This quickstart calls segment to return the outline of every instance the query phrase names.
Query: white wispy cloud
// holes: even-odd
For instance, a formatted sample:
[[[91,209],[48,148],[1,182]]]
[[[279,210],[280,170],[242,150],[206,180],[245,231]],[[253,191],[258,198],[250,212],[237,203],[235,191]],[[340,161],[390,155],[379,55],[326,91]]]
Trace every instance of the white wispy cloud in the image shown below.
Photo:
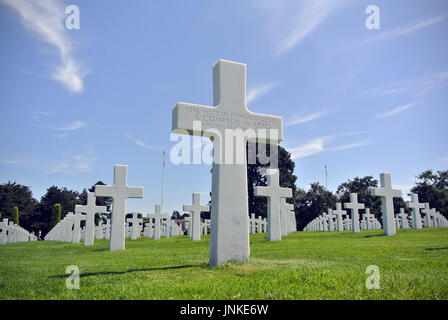
[[[319,137],[310,140],[303,144],[299,146],[291,148],[289,150],[291,154],[291,159],[297,159],[309,156],[325,151],[325,147],[324,149],[325,144],[329,142],[332,138],[333,137]]]
[[[135,136],[128,132],[128,133],[125,134],[125,137],[139,146],[143,148],[144,148],[152,150],[162,150],[162,148],[153,146],[147,144],[141,140],[135,137]]]
[[[439,160],[443,162],[448,162],[448,155],[445,156],[440,158]]]
[[[65,15],[65,7],[61,0],[0,0],[4,4],[8,5],[12,8],[19,14],[22,25],[30,30],[42,41],[52,46],[57,50],[60,59],[60,63],[55,65],[52,74],[52,78],[62,83],[68,89],[73,92],[80,93],[83,89],[83,78],[88,72],[82,67],[81,63],[74,58],[73,53],[74,46],[64,25]]]
[[[319,111],[321,112],[316,112],[308,114],[305,114],[295,115],[289,118],[290,117],[286,118],[285,116],[285,122],[284,126],[295,126],[293,125],[303,124],[323,117],[328,115],[330,113],[325,111]]]
[[[349,1],[345,0],[334,1],[332,0],[304,0],[300,1],[288,0],[279,1],[265,0],[257,0],[253,1],[254,5],[258,10],[262,10],[266,15],[268,21],[266,23],[271,26],[271,30],[275,30],[278,43],[275,48],[274,52],[275,56],[279,56],[287,52],[298,45],[326,20],[331,14],[335,13],[337,9],[344,5]]]
[[[383,113],[377,114],[376,115],[377,118],[381,118],[393,116],[397,114],[401,113],[418,104],[420,103],[418,102],[414,102],[401,106],[400,106],[389,111]]]
[[[448,16],[444,15],[442,16],[432,17],[415,23],[410,25],[393,29],[389,31],[384,31],[381,29],[376,33],[379,33],[375,36],[370,37],[354,43],[341,49],[346,50],[350,50],[361,46],[392,39],[413,33],[421,29],[426,28],[442,21],[446,19]]]
[[[62,126],[53,126],[41,125],[41,127],[48,129],[59,131],[63,131],[63,132],[79,130],[80,129],[86,127],[87,124],[79,120],[76,120],[72,122],[64,125]]]
[[[62,173],[72,175],[83,173],[90,172],[94,170],[93,166],[96,160],[95,155],[95,148],[91,145],[87,145],[84,151],[79,153],[67,152],[62,153],[57,161],[46,166],[50,173]]]
[[[265,84],[257,86],[249,90],[246,97],[246,103],[249,104],[270,92],[275,86],[275,84],[271,83],[267,83],[269,84]]]
[[[346,150],[354,148],[361,147],[368,145],[368,143],[364,141],[359,141],[361,142],[358,142],[350,144],[339,146],[328,149],[328,151],[333,151]]]
[[[431,91],[448,87],[448,71],[439,71],[441,72],[426,73],[417,78],[400,81],[384,85],[371,89],[362,92],[354,98],[373,98],[390,95],[403,94],[412,96],[416,99],[422,99],[425,95]]]
[[[289,146],[288,149],[291,153],[291,157],[293,160],[310,156],[320,153],[325,152],[338,151],[342,150],[346,150],[354,148],[361,147],[368,145],[367,141],[360,141],[353,143],[337,146],[328,146],[336,139],[345,136],[351,136],[359,133],[351,132],[348,133],[344,133],[327,136],[318,137],[306,141],[296,146]]]

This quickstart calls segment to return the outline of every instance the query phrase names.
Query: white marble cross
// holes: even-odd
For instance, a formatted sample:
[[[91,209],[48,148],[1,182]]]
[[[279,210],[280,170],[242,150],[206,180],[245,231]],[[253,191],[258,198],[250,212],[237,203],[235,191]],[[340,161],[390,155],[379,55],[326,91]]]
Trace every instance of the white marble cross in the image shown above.
[[[256,213],[251,213],[250,224],[250,232],[251,234],[255,234],[256,232],[255,214]]]
[[[80,243],[81,235],[81,221],[86,220],[86,216],[84,215],[80,212],[76,212],[71,218],[71,219],[73,222],[74,226],[73,230],[72,243]]]
[[[396,190],[392,189],[391,179],[391,175],[388,173],[380,173],[380,187],[370,187],[370,191],[372,196],[377,196],[381,197],[382,203],[382,213],[383,219],[384,235],[391,236],[396,234],[396,227],[394,221],[394,211],[393,198],[399,198],[403,196],[401,190]]]
[[[286,202],[286,198],[280,198],[280,212],[281,228],[281,232],[282,236],[287,236],[289,232],[290,212],[294,209],[294,205]],[[292,190],[291,193],[292,195]]]
[[[65,242],[72,242],[73,232],[73,225],[74,227],[73,218],[73,212],[68,212],[63,221],[65,221],[66,227],[66,233]]]
[[[400,212],[401,213],[397,214],[400,219],[401,224],[400,227],[404,229],[409,228],[408,220],[408,216],[406,212],[405,213],[404,208],[400,208]]]
[[[94,192],[88,192],[87,195],[88,196],[87,201],[87,205],[75,205],[75,213],[86,213],[86,222],[84,238],[84,246],[90,246],[94,244],[95,218],[96,213],[107,213],[107,206],[96,206],[96,200]]]
[[[334,231],[334,223],[333,216],[334,218],[333,211],[332,209],[328,209],[328,215],[327,213],[328,223],[328,231]]]
[[[185,229],[187,230],[187,234],[191,239],[192,235],[191,233],[192,225],[191,221],[192,221],[191,217],[191,213],[190,212],[190,216],[186,216],[184,217],[184,221]]]
[[[131,240],[135,240],[140,237],[140,225],[143,221],[143,219],[139,218],[138,219],[138,214],[137,212],[133,212],[131,218],[126,219],[126,222],[128,222],[132,223]]]
[[[370,208],[366,208],[363,217],[365,221],[367,231],[368,230],[370,230],[374,228],[374,223],[373,223],[375,215],[370,213]]]
[[[424,203],[424,209],[421,210],[421,212],[425,214],[424,220],[425,222],[425,227],[427,228],[432,227],[431,222],[431,215],[433,214],[433,210],[430,208],[429,203]]]
[[[281,236],[282,234],[281,230],[280,207],[280,198],[288,198],[292,197],[292,188],[283,188],[279,186],[279,169],[269,169],[266,171],[267,175],[267,187],[259,186],[254,186],[254,192],[255,196],[267,197],[267,206],[268,226],[269,224],[268,233],[268,241],[274,241],[281,240]]]
[[[257,216],[259,217],[254,220],[254,221],[256,225],[256,233],[262,233],[263,229],[262,231],[263,219],[262,220],[261,216]]]
[[[200,216],[201,212],[206,212],[210,211],[210,205],[200,205],[200,193],[192,193],[192,205],[183,205],[183,210],[191,213],[191,220],[190,224],[192,241],[199,241],[201,238],[201,225]]]
[[[7,243],[7,239],[8,223],[8,219],[3,219],[2,223],[1,221],[0,224],[0,246],[1,244],[5,244]]]
[[[177,103],[173,109],[172,126],[172,132],[177,133],[195,135],[201,135],[213,138],[214,157],[212,168],[212,187],[210,255],[210,265],[214,266],[223,264],[231,260],[245,261],[249,259],[250,251],[248,224],[249,217],[248,206],[248,200],[246,145],[247,140],[276,144],[282,140],[282,118],[249,112],[246,105],[246,65],[232,61],[220,60],[213,67],[213,107],[186,103]]]
[[[155,205],[155,212],[148,215],[148,217],[154,219],[154,227],[153,238],[154,240],[158,240],[160,239],[161,231],[162,220],[164,220],[169,219],[169,215],[165,213],[166,214],[162,213],[161,206],[159,205]]]
[[[336,215],[337,227],[337,231],[342,231],[344,230],[343,225],[343,218],[342,216],[347,214],[346,210],[342,210],[342,206],[341,203],[336,203],[336,209],[332,211],[333,215]]]
[[[407,207],[412,209],[412,227],[415,229],[422,229],[422,222],[420,213],[420,209],[422,209],[425,207],[423,203],[419,203],[418,194],[411,194],[411,201],[406,203]]]
[[[350,193],[350,202],[348,203],[344,203],[344,207],[347,209],[350,209],[351,213],[352,232],[354,233],[358,233],[360,232],[359,219],[359,209],[364,209],[365,205],[361,203],[358,203],[358,194],[356,193]]]
[[[111,218],[111,231],[109,245],[110,250],[125,250],[125,225],[126,203],[126,198],[143,198],[144,192],[144,187],[129,187],[127,184],[127,177],[128,165],[114,165],[114,183],[112,186],[98,185],[95,186],[95,196],[105,197],[109,197],[113,198],[113,208]]]

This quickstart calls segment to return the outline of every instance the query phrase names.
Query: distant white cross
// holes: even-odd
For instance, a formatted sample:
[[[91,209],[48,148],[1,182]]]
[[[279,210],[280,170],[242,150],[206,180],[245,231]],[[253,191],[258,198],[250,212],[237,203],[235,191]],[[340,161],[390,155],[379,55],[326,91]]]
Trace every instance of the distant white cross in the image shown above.
[[[406,203],[407,207],[412,209],[412,216],[413,228],[416,229],[422,229],[422,222],[420,213],[420,209],[422,209],[426,206],[422,203],[419,203],[418,194],[411,194],[411,201]]]
[[[348,203],[344,203],[344,207],[347,209],[350,209],[351,213],[352,232],[355,233],[359,233],[360,231],[359,218],[359,209],[364,209],[365,205],[362,203],[358,203],[358,194],[356,193],[350,193],[350,202]]]
[[[365,221],[366,225],[366,229],[370,230],[374,228],[374,214],[371,214],[370,212],[370,208],[366,208],[363,217]]]
[[[201,212],[206,212],[210,211],[210,206],[208,205],[201,205],[200,202],[200,193],[193,193],[192,198],[192,204],[190,205],[185,205],[183,206],[183,210],[191,213],[191,217],[192,221],[191,220],[190,226],[192,230],[192,240],[195,241],[199,241],[201,238],[200,216]]]
[[[337,219],[337,231],[342,231],[344,230],[343,225],[343,218],[342,216],[347,214],[346,210],[342,210],[342,206],[341,203],[336,203],[336,209],[332,211],[333,215],[336,215]]]
[[[289,232],[289,230],[290,214],[291,210],[294,210],[294,205],[286,202],[286,198],[280,198],[280,210],[281,226],[281,230],[282,236],[287,236]]]
[[[87,201],[87,205],[75,205],[75,213],[86,213],[86,224],[84,236],[84,246],[90,246],[94,244],[95,219],[96,213],[107,213],[107,206],[97,206],[96,203],[95,192],[88,192],[87,195],[88,196]]]
[[[169,214],[163,213],[162,214],[161,205],[155,205],[155,212],[151,214],[147,215],[151,218],[154,219],[154,228],[153,239],[155,240],[160,240],[162,222],[165,220],[170,219]]]
[[[131,218],[126,219],[126,222],[132,223],[131,240],[136,240],[140,235],[140,225],[143,221],[143,219],[139,218],[138,219],[138,214],[137,212],[133,212]]]
[[[392,189],[391,179],[391,175],[388,173],[380,173],[380,187],[370,187],[370,191],[372,196],[377,196],[381,197],[382,203],[382,211],[384,232],[387,236],[396,235],[396,227],[394,221],[394,211],[393,198],[401,198],[402,194],[401,190],[396,190]]]
[[[71,218],[71,219],[73,222],[74,226],[73,230],[72,243],[80,243],[81,233],[81,221],[82,221],[86,220],[86,216],[84,215],[80,212],[76,212]]]
[[[431,209],[429,203],[424,203],[424,209],[421,210],[421,212],[425,214],[425,227],[427,228],[432,227],[431,217],[435,211],[436,210]]]
[[[329,207],[327,216],[328,220],[328,230],[330,231],[334,231],[334,222],[333,217],[334,217],[333,213],[333,209],[330,209]]]
[[[128,165],[114,165],[114,183],[112,186],[98,185],[95,186],[95,196],[104,197],[109,197],[113,198],[113,208],[111,218],[111,231],[109,245],[109,250],[125,250],[125,226],[126,204],[126,198],[143,198],[144,192],[144,187],[129,187],[127,184],[127,179]]]
[[[399,226],[404,229],[407,228],[409,228],[408,220],[408,216],[406,212],[405,213],[404,208],[400,208],[400,212],[396,215],[400,218],[401,225]]]
[[[267,201],[268,231],[268,241],[274,241],[281,240],[281,236],[280,201],[281,198],[288,198],[292,197],[292,192],[291,188],[283,188],[279,186],[279,169],[267,169],[267,187],[260,186],[256,186],[254,189],[255,196],[267,197]]]

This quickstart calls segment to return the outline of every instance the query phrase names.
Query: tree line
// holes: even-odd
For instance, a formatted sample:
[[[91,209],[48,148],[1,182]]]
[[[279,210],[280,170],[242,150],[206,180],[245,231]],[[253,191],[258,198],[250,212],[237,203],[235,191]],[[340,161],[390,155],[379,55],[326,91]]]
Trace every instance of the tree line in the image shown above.
[[[64,187],[60,188],[54,185],[48,188],[46,192],[39,201],[34,198],[29,187],[11,181],[0,185],[0,212],[1,218],[8,218],[29,231],[40,232],[44,235],[54,227],[69,211],[73,211],[76,204],[87,204],[87,191],[93,192],[96,185],[104,185],[103,181],[98,181],[88,189],[84,188],[82,192],[71,190]],[[280,187],[292,188],[293,198],[286,200],[294,206],[298,230],[302,230],[310,221],[329,209],[334,209],[337,202],[349,202],[349,195],[354,192],[358,193],[358,201],[365,204],[380,222],[381,220],[381,200],[377,197],[372,197],[368,191],[369,187],[377,187],[379,183],[373,176],[355,177],[340,184],[335,193],[327,189],[318,182],[311,183],[310,187],[307,191],[296,187],[297,178],[294,174],[295,163],[291,159],[291,154],[280,145],[273,155],[278,157],[278,167],[280,174]],[[448,170],[435,172],[429,169],[417,175],[417,180],[410,192],[418,194],[420,203],[428,202],[431,208],[435,208],[448,219]],[[266,178],[263,170],[269,165],[261,165],[258,160],[255,164],[247,164],[249,214],[254,213],[258,216],[267,217],[267,199],[254,196],[254,186],[266,186]],[[96,205],[108,206],[109,212],[112,204],[112,198],[96,197]],[[394,209],[404,208],[406,213],[410,213],[405,204],[404,199],[394,199]],[[173,218],[181,218],[189,214],[182,214],[178,211],[173,211]],[[248,148],[248,158],[251,152],[256,152],[256,158],[260,157],[257,148]],[[202,218],[210,218],[210,212],[201,213]],[[105,218],[97,215],[96,222]],[[267,156],[271,155],[268,147],[267,152]]]

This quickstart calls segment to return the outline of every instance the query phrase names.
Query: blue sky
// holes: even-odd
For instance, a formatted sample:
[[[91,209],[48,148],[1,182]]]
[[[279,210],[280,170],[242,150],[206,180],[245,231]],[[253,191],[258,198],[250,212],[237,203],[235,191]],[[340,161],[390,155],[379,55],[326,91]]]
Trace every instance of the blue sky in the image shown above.
[[[373,175],[379,180],[379,172],[392,172],[392,185],[405,191],[415,183],[415,175],[426,169],[445,170],[448,166],[447,120],[448,116],[448,1],[418,1],[341,0],[277,1],[251,0],[201,1],[76,1],[0,0],[0,135],[0,184],[12,180],[30,187],[38,200],[52,184],[80,191],[99,180],[112,184],[114,164],[129,164],[128,185],[145,187],[145,199],[128,200],[126,209],[149,213],[161,199],[162,149],[168,152],[177,143],[170,141],[171,109],[179,101],[212,105],[212,65],[220,58],[247,64],[247,97],[249,111],[282,116],[284,120],[284,141],[280,144],[292,153],[296,166],[297,186],[305,189],[313,182],[325,183],[324,166],[328,167],[328,188],[334,191],[340,183],[357,176]],[[183,204],[190,203],[192,192],[204,192],[203,203],[207,201],[211,184],[210,165],[173,165],[167,157],[165,177],[165,211],[180,210]],[[80,30],[65,29],[65,7],[76,4],[80,11]],[[367,30],[365,8],[372,3],[380,8],[380,30]]]

